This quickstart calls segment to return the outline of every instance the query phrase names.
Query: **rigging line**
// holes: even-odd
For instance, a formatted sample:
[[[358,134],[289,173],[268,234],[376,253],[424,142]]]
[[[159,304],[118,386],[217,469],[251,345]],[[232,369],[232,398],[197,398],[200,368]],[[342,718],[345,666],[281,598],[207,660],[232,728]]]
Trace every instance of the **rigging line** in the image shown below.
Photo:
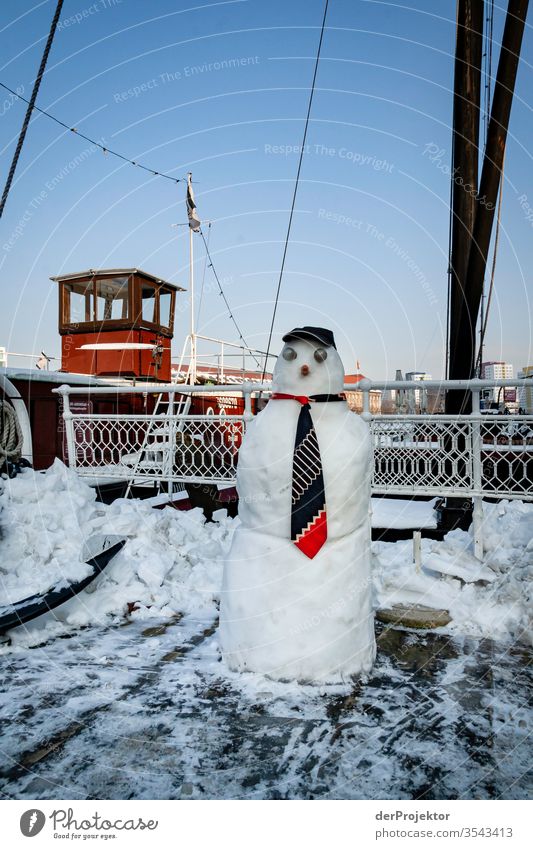
[[[489,122],[490,120],[491,98],[492,59],[493,45],[494,0],[490,0],[485,23],[485,36],[486,46],[484,56],[485,60],[484,73],[485,81],[484,90],[484,96],[485,106],[483,119],[485,132],[484,147],[486,149]]]
[[[209,261],[209,266],[212,270],[214,276],[219,288],[220,292],[228,311],[229,316],[233,323],[237,331],[240,340],[248,350],[258,367],[260,367],[260,361],[255,356],[245,339],[233,314],[226,296],[215,268],[206,239],[202,230],[200,230],[200,234],[204,243],[207,257]]]
[[[196,319],[196,326],[199,327],[199,323],[202,305],[204,290],[205,279],[208,260],[208,254],[206,250],[204,257],[204,262],[200,295],[199,302]],[[211,221],[208,225],[207,248],[209,244],[211,233]]]
[[[449,223],[448,254],[448,264],[447,275],[448,279],[447,286],[447,311],[445,353],[445,365],[444,374],[448,374],[449,361],[450,321],[451,290],[452,282],[451,252],[452,244],[452,228],[453,212],[452,208],[453,198],[453,179],[450,182],[450,193],[449,204],[450,208]],[[452,172],[452,176],[454,172],[453,157],[453,152],[451,158]]]
[[[30,100],[26,101],[28,105],[15,150],[0,203],[0,218],[1,218],[5,207],[17,166],[34,106],[52,45],[64,0],[58,0],[51,26],[39,68],[34,84]]]
[[[503,181],[505,158],[505,151],[502,163],[501,176],[498,202],[494,246],[490,280],[485,313],[480,331],[479,350],[476,365],[476,373],[480,374],[481,370],[484,341],[487,328],[488,320],[494,286],[496,263],[499,240],[503,191]]]
[[[325,0],[324,11],[312,82],[300,154],[288,224],[277,288],[267,346],[264,362],[262,376],[262,381],[264,381],[270,349],[280,293],[287,252],[300,176],[308,129],[319,63],[323,39],[328,8],[329,0]]]
[[[483,157],[486,154],[490,119],[492,92],[491,89],[493,42],[494,6],[494,0],[489,0],[488,5],[487,14],[485,18],[485,30],[484,35],[485,49],[483,55],[484,62],[483,66],[484,70],[484,107],[483,122],[484,126]],[[483,346],[483,339],[485,323],[485,311],[484,307],[485,297],[485,279],[483,279],[481,295],[479,329],[479,353],[475,367],[475,374],[481,376],[481,369]]]
[[[155,170],[127,157],[80,132],[76,127],[72,127],[62,121],[47,111],[37,106],[32,105],[32,110],[39,112],[70,132],[87,141],[102,150],[103,154],[108,154],[137,167],[155,176],[161,177],[170,180],[175,183],[183,182],[185,178],[178,178],[163,172]],[[2,82],[0,82],[0,86],[18,98],[27,103],[31,103],[26,98],[14,91]],[[31,110],[28,108],[27,116]]]

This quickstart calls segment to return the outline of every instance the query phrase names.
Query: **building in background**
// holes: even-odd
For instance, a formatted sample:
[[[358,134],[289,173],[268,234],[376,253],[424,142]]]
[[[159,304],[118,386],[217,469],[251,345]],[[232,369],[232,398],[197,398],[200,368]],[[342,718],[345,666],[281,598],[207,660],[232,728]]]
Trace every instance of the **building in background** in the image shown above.
[[[357,385],[361,380],[365,379],[365,375],[361,374],[359,362],[357,362],[355,374],[345,374],[344,380],[345,384],[354,384],[354,391],[346,391],[346,399],[350,409],[358,413],[363,412],[363,391],[356,389]],[[381,390],[370,390],[370,411],[373,415],[382,413],[382,394]]]
[[[517,400],[519,409],[523,410],[528,414],[533,414],[533,386],[522,386],[518,385],[518,395]],[[528,378],[533,378],[533,365],[525,366],[519,371],[517,376],[519,379]]]
[[[516,387],[494,387],[482,390],[482,401],[485,409],[503,409],[507,408],[511,413],[518,409],[518,404],[517,391]],[[514,378],[514,368],[512,364],[500,361],[491,361],[482,363],[481,370],[481,378],[489,380],[510,379]]]
[[[383,414],[405,414],[407,411],[406,390],[398,389],[385,389],[382,394],[382,398],[381,409]],[[403,375],[401,370],[397,368],[395,375],[395,381],[403,381]]]
[[[424,413],[428,411],[428,391],[424,388],[419,389],[409,389],[406,391],[407,409],[408,413]],[[406,373],[406,381],[413,381],[422,382],[432,379],[431,374],[423,372],[413,372]]]
[[[445,411],[445,401],[446,391],[444,387],[434,387],[426,389],[427,414],[443,414]]]

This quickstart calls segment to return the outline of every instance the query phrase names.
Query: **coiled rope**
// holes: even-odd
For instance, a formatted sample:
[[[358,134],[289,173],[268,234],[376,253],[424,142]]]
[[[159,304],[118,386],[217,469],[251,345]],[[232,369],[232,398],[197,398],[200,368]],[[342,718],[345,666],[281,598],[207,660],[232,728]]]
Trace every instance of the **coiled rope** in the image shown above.
[[[5,461],[16,462],[21,458],[23,442],[23,436],[16,412],[12,406],[6,402],[0,401],[0,466],[1,468]]]

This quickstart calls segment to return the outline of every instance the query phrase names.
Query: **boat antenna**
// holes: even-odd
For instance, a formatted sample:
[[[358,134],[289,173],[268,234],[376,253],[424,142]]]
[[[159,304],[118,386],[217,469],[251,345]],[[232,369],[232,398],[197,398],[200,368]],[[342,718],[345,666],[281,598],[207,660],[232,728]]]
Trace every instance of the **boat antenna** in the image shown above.
[[[48,37],[39,68],[34,84],[31,96],[19,136],[17,144],[0,203],[0,219],[2,216],[4,209],[15,173],[22,148],[32,113],[46,66],[48,58],[52,45],[64,0],[58,0]]]
[[[299,161],[294,188],[290,212],[281,265],[274,305],[267,346],[262,373],[262,381],[264,381],[270,349],[280,293],[284,269],[291,229],[304,152],[317,75],[328,9],[329,0],[325,0],[324,11],[314,70],[305,123],[302,143],[300,149]]]

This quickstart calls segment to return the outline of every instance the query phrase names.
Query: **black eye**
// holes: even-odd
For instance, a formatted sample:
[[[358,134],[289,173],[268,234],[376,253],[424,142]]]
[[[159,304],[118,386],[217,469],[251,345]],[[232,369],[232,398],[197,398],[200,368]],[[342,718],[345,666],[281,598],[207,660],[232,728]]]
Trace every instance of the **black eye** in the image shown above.
[[[297,358],[297,353],[294,349],[290,347],[286,347],[283,351],[282,354],[283,358],[288,361],[291,361]]]
[[[317,362],[324,362],[327,358],[327,352],[324,348],[319,348],[314,351],[314,357]]]

